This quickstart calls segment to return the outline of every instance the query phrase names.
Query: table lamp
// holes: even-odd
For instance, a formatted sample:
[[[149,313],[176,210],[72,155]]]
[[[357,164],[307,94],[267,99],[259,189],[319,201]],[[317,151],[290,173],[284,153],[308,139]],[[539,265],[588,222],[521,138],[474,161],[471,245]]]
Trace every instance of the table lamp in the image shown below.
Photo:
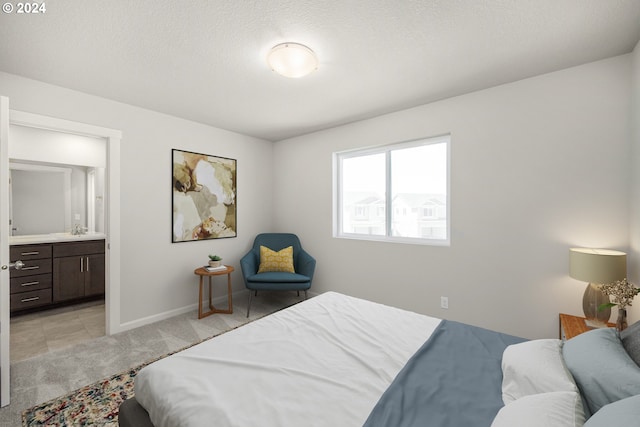
[[[598,310],[599,306],[610,302],[609,297],[600,291],[599,285],[613,282],[624,279],[626,275],[626,253],[618,251],[602,249],[576,248],[570,248],[570,276],[575,279],[583,281],[588,283],[583,296],[583,310],[587,326],[594,328],[605,327],[611,313],[610,307],[602,310]]]

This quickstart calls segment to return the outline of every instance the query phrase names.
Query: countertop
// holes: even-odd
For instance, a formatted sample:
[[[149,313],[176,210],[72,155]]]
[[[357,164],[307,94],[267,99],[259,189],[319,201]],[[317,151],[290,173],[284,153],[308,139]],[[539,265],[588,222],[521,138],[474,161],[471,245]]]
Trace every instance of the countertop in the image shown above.
[[[88,233],[77,235],[73,235],[70,233],[55,233],[35,235],[11,236],[9,238],[9,245],[37,244],[42,243],[69,242],[75,241],[94,240],[106,239],[106,234],[94,232],[95,233]]]

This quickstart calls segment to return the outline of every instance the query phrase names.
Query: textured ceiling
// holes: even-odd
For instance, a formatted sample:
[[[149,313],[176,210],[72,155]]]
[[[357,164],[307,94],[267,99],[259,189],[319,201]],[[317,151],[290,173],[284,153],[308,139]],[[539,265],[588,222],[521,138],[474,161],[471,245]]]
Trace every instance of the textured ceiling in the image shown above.
[[[640,0],[314,0],[182,0],[47,0],[45,15],[0,14],[0,70],[226,129],[274,141],[597,60],[630,52],[640,38]],[[275,74],[266,65],[265,56],[270,46],[287,41],[301,42],[315,49],[321,63],[318,70],[304,79],[288,79]]]

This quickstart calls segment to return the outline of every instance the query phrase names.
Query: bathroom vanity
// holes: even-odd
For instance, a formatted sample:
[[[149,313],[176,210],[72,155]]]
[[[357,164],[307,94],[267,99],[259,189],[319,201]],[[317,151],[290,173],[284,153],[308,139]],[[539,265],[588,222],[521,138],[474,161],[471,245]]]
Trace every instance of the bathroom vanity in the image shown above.
[[[22,261],[24,265],[21,269],[10,270],[11,312],[39,308],[44,309],[63,303],[78,301],[103,295],[105,291],[105,235],[101,233],[74,235],[67,233],[54,233],[54,234],[31,236],[15,236],[10,239],[10,254],[11,262]]]

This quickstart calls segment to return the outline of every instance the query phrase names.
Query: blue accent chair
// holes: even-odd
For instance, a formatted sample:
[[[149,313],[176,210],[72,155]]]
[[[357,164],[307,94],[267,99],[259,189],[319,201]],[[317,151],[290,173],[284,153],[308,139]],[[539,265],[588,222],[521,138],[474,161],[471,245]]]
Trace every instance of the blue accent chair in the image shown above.
[[[249,299],[247,313],[247,317],[249,317],[252,295],[260,290],[277,291],[294,290],[299,291],[303,290],[307,299],[307,291],[311,286],[316,263],[316,260],[303,249],[297,235],[289,233],[264,233],[256,236],[251,251],[244,256],[240,262],[245,285],[249,292]],[[260,265],[260,246],[264,246],[274,251],[279,251],[289,246],[293,246],[293,260],[295,273],[283,272],[269,272],[257,273]]]

